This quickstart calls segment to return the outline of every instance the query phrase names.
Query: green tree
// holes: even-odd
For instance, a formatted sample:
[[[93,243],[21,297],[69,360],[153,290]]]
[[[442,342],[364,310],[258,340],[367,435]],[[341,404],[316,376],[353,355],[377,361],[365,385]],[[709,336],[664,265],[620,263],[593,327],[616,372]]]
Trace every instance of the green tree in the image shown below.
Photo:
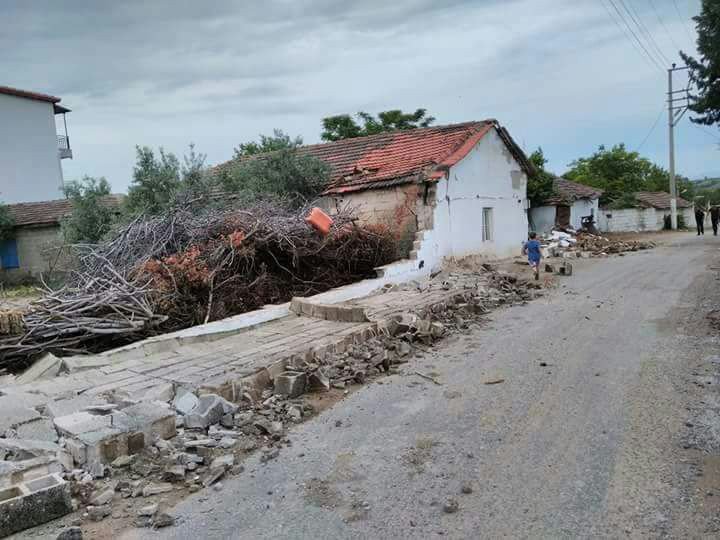
[[[129,188],[126,203],[126,211],[132,215],[142,212],[150,214],[157,214],[180,202],[204,197],[210,188],[210,182],[205,163],[206,155],[196,152],[194,144],[190,144],[188,153],[184,155],[182,164],[176,155],[160,148],[157,156],[151,148],[136,146],[136,164],[133,171],[133,179]]]
[[[637,153],[626,149],[625,145],[621,143],[609,149],[602,145],[592,156],[573,161],[570,165],[571,168],[564,176],[571,180],[598,188],[604,191],[600,200],[601,204],[610,204],[614,201],[621,200],[625,197],[639,191],[669,191],[669,173]],[[693,188],[691,183],[685,177],[677,176],[678,193],[685,197],[691,197]]]
[[[547,160],[544,156],[543,150],[540,147],[528,157],[535,169],[535,173],[528,178],[527,191],[527,196],[530,201],[532,206],[540,206],[549,198],[553,195],[554,191],[553,183],[555,175],[547,171],[545,167]]]
[[[346,114],[327,117],[322,120],[323,130],[321,138],[326,141],[334,141],[392,131],[405,130],[429,126],[435,121],[434,117],[427,115],[427,110],[421,108],[412,113],[405,113],[398,109],[385,111],[378,113],[377,117],[362,111],[355,114],[362,124],[358,123],[350,115]]]
[[[698,93],[689,108],[699,115],[691,120],[697,123],[709,125],[720,124],[720,3],[716,0],[703,0],[701,12],[698,16],[694,17],[698,34],[697,47],[700,56],[698,60],[681,51],[681,56],[688,66],[690,80],[696,85]]]
[[[234,155],[236,159],[254,155],[262,154],[280,150],[297,148],[302,145],[303,141],[299,136],[293,139],[282,131],[274,128],[272,136],[260,135],[260,141],[252,141],[245,143],[241,143],[238,147],[234,149]]]
[[[63,220],[61,224],[65,242],[72,244],[79,243],[98,243],[110,229],[113,223],[114,217],[112,210],[102,203],[102,198],[111,194],[111,186],[105,178],[94,178],[86,176],[81,180],[67,183],[64,187],[65,196],[73,203],[73,210],[71,215]]]

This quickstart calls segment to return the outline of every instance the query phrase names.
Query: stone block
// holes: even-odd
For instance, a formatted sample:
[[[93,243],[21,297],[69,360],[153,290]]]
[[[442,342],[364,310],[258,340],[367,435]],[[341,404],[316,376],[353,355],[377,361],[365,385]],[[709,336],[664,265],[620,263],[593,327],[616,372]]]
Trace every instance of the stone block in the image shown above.
[[[290,398],[295,398],[305,393],[307,385],[307,377],[305,373],[301,372],[297,372],[285,371],[274,378],[274,393]]]
[[[52,418],[64,416],[83,411],[88,407],[96,405],[106,405],[108,402],[101,398],[83,395],[70,398],[51,401],[45,404],[46,414]]]
[[[97,355],[91,356],[80,356],[64,357],[62,360],[62,368],[66,371],[72,374],[77,372],[100,368],[109,365],[111,362],[110,358]]]
[[[141,432],[144,436],[146,445],[153,444],[155,440],[172,438],[176,435],[175,412],[164,402],[156,401],[154,402],[143,402],[126,407],[117,413],[112,413],[113,427],[121,427],[132,433]]]
[[[30,459],[34,457],[47,456],[53,456],[62,449],[54,442],[33,440],[0,438],[0,450],[13,455],[17,459]]]
[[[66,515],[73,511],[71,498],[70,487],[58,474],[52,474],[11,486],[0,490],[0,537],[4,537],[29,528],[37,526]]]
[[[33,365],[16,378],[16,384],[28,384],[38,380],[49,379],[55,377],[59,372],[62,364],[62,360],[51,353],[46,353],[46,354],[33,363]]]
[[[17,437],[22,439],[39,440],[53,442],[57,442],[58,438],[57,432],[52,421],[46,418],[43,418],[19,425],[16,429]]]
[[[193,412],[185,417],[185,428],[205,429],[211,425],[219,423],[225,413],[224,400],[218,396],[213,394],[210,394],[199,397],[198,405]]]
[[[41,416],[38,411],[28,405],[22,400],[13,395],[0,397],[0,437],[8,430],[16,427],[20,425],[40,418]]]
[[[82,447],[78,451],[78,457],[73,456],[78,464],[90,464],[94,463],[107,464],[111,463],[119,457],[128,454],[128,434],[124,430],[112,427],[107,427],[95,431],[81,434],[77,438],[77,442],[81,443]]]
[[[113,417],[106,415],[98,415],[92,414],[86,411],[80,411],[68,415],[60,416],[54,418],[54,424],[59,433],[65,436],[71,437],[75,437],[81,434],[96,431],[103,428],[107,428],[112,426]]]
[[[199,401],[197,397],[192,392],[185,390],[179,390],[172,404],[175,410],[181,414],[187,415],[193,412],[198,405]]]
[[[55,457],[49,455],[17,461],[0,461],[0,488],[4,488],[14,484],[22,483],[23,481],[30,480],[54,473],[62,473],[62,467]]]

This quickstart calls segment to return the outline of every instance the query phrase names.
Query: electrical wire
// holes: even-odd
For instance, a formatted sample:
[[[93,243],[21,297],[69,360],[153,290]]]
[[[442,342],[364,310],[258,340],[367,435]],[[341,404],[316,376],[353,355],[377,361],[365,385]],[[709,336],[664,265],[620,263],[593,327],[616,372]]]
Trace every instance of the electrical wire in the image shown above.
[[[653,0],[648,0],[649,3],[656,15],[658,20],[668,36],[672,43],[675,48],[675,51],[678,52],[682,49],[675,40],[661,16],[654,3]]]
[[[625,29],[620,23],[603,0],[603,5],[611,18],[640,55],[651,68],[656,67],[663,71],[663,69],[651,55],[647,51],[640,41],[637,38],[631,28],[627,23],[619,10],[612,0],[607,0],[612,6],[620,18],[625,24]],[[631,35],[631,34],[636,37],[634,42]]]
[[[719,142],[720,142],[720,135],[718,135],[698,124],[693,122],[690,122],[692,126],[696,127],[698,129]]]
[[[681,13],[676,0],[672,0],[672,2],[674,6],[677,13],[679,19],[684,29],[688,36],[691,40],[694,40],[692,33],[692,32],[688,30],[687,22],[686,21],[683,17]]]
[[[641,36],[643,33],[647,42],[650,46],[650,49],[654,51],[661,64],[670,65],[670,61],[664,54],[658,45],[652,34],[642,20],[642,19],[630,2],[630,10],[625,0],[619,0],[622,6],[640,31]]]
[[[654,131],[657,126],[659,121],[662,116],[663,112],[665,112],[665,105],[664,102],[652,126],[647,134],[640,144],[634,149],[637,152],[642,148]]]

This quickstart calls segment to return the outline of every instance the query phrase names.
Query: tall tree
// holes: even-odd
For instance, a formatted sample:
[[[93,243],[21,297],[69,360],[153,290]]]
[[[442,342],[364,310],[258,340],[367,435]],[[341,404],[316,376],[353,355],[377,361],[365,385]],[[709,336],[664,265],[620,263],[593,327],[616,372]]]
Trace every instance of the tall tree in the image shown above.
[[[716,0],[703,0],[701,13],[694,18],[698,32],[697,49],[700,54],[700,58],[696,59],[681,51],[681,56],[688,66],[690,79],[696,86],[698,93],[690,107],[697,115],[692,121],[697,123],[709,125],[720,124],[720,2]]]
[[[279,150],[296,148],[302,145],[303,141],[301,137],[292,138],[279,129],[273,129],[273,135],[260,135],[260,140],[241,143],[238,147],[234,149],[235,158],[239,158],[271,152]]]
[[[571,169],[563,175],[572,180],[604,190],[600,203],[605,204],[620,200],[627,200],[630,194],[640,191],[669,191],[669,173],[663,169],[637,153],[626,149],[625,145],[621,143],[609,149],[601,145],[596,152],[589,157],[577,159],[570,164]],[[677,177],[678,193],[687,198],[692,197],[693,184],[685,178]]]
[[[114,217],[112,210],[102,203],[102,198],[111,194],[111,186],[105,178],[94,178],[86,176],[82,180],[69,182],[64,187],[65,196],[73,203],[73,210],[71,215],[62,221],[62,230],[65,241],[70,244],[81,243],[98,243],[111,228]]]
[[[540,147],[528,157],[535,169],[535,173],[528,178],[527,191],[527,196],[530,201],[532,206],[539,206],[554,194],[553,183],[555,175],[546,171],[545,167],[547,160],[544,156],[543,150]]]
[[[357,122],[348,114],[325,117],[322,122],[323,128],[321,138],[326,141],[334,141],[391,131],[404,130],[430,126],[436,119],[427,115],[427,110],[422,108],[410,113],[405,113],[398,109],[385,111],[378,113],[377,117],[362,111],[355,114],[362,124]]]

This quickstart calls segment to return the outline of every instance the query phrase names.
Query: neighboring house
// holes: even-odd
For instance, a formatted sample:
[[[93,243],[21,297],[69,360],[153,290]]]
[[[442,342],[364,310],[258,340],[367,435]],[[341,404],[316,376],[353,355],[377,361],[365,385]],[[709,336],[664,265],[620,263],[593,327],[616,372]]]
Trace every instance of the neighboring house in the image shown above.
[[[320,204],[330,212],[347,205],[354,207],[361,222],[389,226],[418,268],[436,268],[444,257],[460,257],[475,254],[506,256],[519,254],[522,243],[527,237],[526,193],[527,177],[534,169],[505,129],[495,119],[393,132],[304,147],[300,151],[316,156],[331,166],[331,179]]]
[[[663,229],[665,224],[665,216],[670,216],[670,194],[666,192],[638,192],[633,195],[638,204],[632,207],[619,209],[602,208],[599,213],[598,226],[599,230],[605,232],[657,231]],[[684,221],[684,226],[692,226],[694,222],[693,204],[681,198],[677,198],[677,209],[679,220]]]
[[[0,243],[0,280],[11,281],[38,275],[53,269],[56,255],[51,248],[59,246],[62,240],[60,226],[63,219],[72,214],[72,202],[66,199],[59,200],[12,204],[6,206],[15,223],[13,238]],[[112,195],[104,198],[101,204],[119,212],[123,199],[123,195]]]
[[[22,202],[45,201],[62,197],[63,180],[61,160],[72,157],[65,118],[65,114],[71,110],[59,104],[61,99],[57,97],[8,87],[0,86],[0,201],[7,204]],[[56,115],[62,115],[63,135],[58,135],[56,131]]]
[[[554,178],[553,187],[554,194],[541,206],[530,208],[530,224],[532,229],[540,233],[549,231],[556,227],[565,229],[570,228],[577,230],[582,229],[582,218],[591,217],[597,223],[599,204],[599,199],[603,192],[597,189],[562,178]]]

